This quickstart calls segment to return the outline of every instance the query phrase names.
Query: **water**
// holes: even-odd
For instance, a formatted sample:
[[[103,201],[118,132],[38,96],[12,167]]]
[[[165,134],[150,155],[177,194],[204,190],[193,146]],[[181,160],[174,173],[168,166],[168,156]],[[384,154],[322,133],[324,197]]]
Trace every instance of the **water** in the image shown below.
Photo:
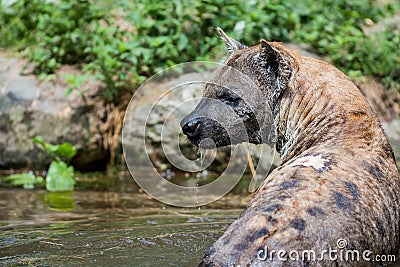
[[[220,200],[201,208],[180,208],[168,206],[152,199],[138,188],[130,177],[103,177],[94,179],[79,179],[78,191],[67,193],[52,193],[41,190],[31,190],[0,188],[0,267],[11,266],[147,266],[197,266],[206,249],[216,240],[237,217],[250,200],[247,189],[250,182],[241,183],[229,194]],[[84,188],[96,188],[108,191],[81,190]],[[400,267],[399,263],[391,266]]]
[[[201,178],[202,178],[206,179],[208,175],[208,172],[206,168],[208,167],[210,163],[214,160],[215,156],[215,151],[204,149],[199,147],[198,150],[198,154],[200,154],[200,156],[197,160],[200,164],[199,172],[197,172],[196,177],[197,181],[196,182],[196,189],[195,193],[197,198],[198,190],[199,185],[200,187],[200,182]],[[199,205],[198,209],[201,210],[201,208]],[[199,204],[198,200],[196,204]]]
[[[195,208],[191,209],[172,207],[156,201],[140,191],[129,178],[118,182],[112,192],[96,191],[76,191],[72,193],[50,193],[43,190],[31,190],[0,188],[0,266],[158,266],[196,266],[207,248],[213,243],[236,218],[249,199],[236,194],[231,194],[221,200],[199,210]],[[115,179],[110,183],[116,183]]]

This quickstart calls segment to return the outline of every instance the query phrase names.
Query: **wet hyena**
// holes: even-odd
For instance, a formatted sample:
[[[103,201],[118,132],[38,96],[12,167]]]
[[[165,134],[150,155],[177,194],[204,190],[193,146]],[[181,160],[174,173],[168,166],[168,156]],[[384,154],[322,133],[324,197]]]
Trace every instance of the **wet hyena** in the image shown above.
[[[301,56],[280,44],[261,40],[258,45],[248,47],[227,36],[222,30],[218,29],[227,46],[229,55],[225,64],[245,74],[257,86],[259,93],[241,79],[228,75],[229,69],[222,67],[206,87],[203,99],[192,113],[187,116],[181,123],[184,132],[193,144],[202,146],[201,140],[209,139],[218,147],[246,141],[257,144],[268,141],[259,122],[264,109],[256,107],[267,104],[271,110],[273,126],[278,134],[276,147],[282,158],[282,165],[271,172],[241,215],[207,251],[200,266],[348,266],[385,265],[384,262],[373,261],[378,254],[399,256],[400,239],[399,235],[400,189],[400,180],[393,153],[376,115],[358,89],[345,75],[332,65],[310,58]],[[240,120],[247,134],[245,139],[236,134],[233,142],[226,129],[233,131]],[[220,112],[215,108],[210,108],[208,98],[231,108],[232,112]],[[345,248],[338,247],[338,239],[346,240]],[[244,89],[248,101],[241,99]],[[229,86],[212,86],[221,82]],[[315,258],[310,250],[316,253]]]

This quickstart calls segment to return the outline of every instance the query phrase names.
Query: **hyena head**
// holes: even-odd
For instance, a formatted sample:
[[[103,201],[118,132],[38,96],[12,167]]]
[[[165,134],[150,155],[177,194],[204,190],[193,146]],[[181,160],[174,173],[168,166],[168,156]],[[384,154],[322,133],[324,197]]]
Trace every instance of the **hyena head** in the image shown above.
[[[219,147],[246,142],[257,144],[265,143],[272,144],[275,138],[273,133],[276,117],[278,113],[281,96],[287,87],[292,73],[292,68],[290,62],[290,56],[280,44],[270,43],[264,40],[260,41],[259,45],[248,47],[231,38],[218,28],[221,38],[225,41],[229,56],[223,65],[219,68],[205,87],[203,97],[195,109],[181,121],[182,130],[193,144],[205,148]]]

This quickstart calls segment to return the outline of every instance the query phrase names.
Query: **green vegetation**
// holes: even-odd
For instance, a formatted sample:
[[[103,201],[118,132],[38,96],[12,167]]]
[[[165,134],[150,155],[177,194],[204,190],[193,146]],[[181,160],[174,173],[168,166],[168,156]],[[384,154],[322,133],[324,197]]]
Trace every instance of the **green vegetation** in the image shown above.
[[[36,186],[42,186],[45,184],[47,191],[73,191],[75,183],[73,166],[69,166],[63,160],[64,158],[67,162],[76,155],[76,148],[69,143],[66,142],[59,145],[53,145],[45,142],[40,136],[37,136],[32,139],[32,142],[41,146],[45,151],[49,153],[53,160],[49,167],[45,180],[40,176],[35,176],[32,172],[27,173],[13,174],[2,179],[10,186],[22,186],[26,189],[32,189]]]
[[[400,7],[393,5],[381,6],[373,0],[348,1],[344,0],[323,0],[319,1],[305,0],[234,1],[214,0],[191,1],[171,0],[129,0],[107,1],[64,0],[56,1],[34,0],[19,0],[10,6],[0,5],[0,47],[12,46],[22,51],[29,60],[36,74],[46,74],[53,73],[63,64],[78,64],[85,73],[84,77],[66,77],[71,84],[71,88],[66,94],[75,89],[79,89],[82,82],[90,78],[98,79],[106,84],[105,96],[117,102],[120,91],[133,88],[147,77],[164,68],[175,64],[189,61],[213,59],[222,54],[223,47],[214,29],[219,25],[227,32],[247,44],[253,44],[261,38],[269,40],[292,42],[301,42],[310,44],[322,54],[329,56],[336,65],[351,75],[367,75],[379,77],[389,89],[400,89],[400,38],[399,29],[394,29],[392,25],[387,25],[385,30],[375,34],[366,35],[363,30],[370,24],[374,24],[393,14]]]
[[[10,175],[2,179],[7,185],[16,187],[21,186],[25,189],[34,189],[36,185],[37,186],[43,186],[45,183],[43,177],[39,176],[35,176],[32,172],[27,172],[29,173],[23,173]]]
[[[48,153],[49,153],[53,160],[58,162],[61,161],[61,158],[64,158],[68,160],[75,156],[77,151],[76,148],[69,143],[65,142],[59,145],[53,145],[45,142],[42,137],[38,136],[37,136],[32,139],[33,144],[38,144]]]
[[[73,191],[75,182],[74,177],[74,170],[73,166],[69,166],[61,159],[63,158],[68,161],[75,156],[77,152],[76,147],[72,146],[70,143],[66,142],[59,145],[54,145],[46,143],[40,136],[37,136],[32,139],[32,143],[38,144],[47,152],[50,154],[53,160],[50,165],[46,177],[46,189],[49,191]]]

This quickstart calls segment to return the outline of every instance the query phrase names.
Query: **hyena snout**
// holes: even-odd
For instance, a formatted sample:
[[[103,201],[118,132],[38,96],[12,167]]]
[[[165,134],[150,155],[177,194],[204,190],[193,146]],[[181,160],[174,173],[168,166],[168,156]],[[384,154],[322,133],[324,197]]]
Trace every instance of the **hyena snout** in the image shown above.
[[[228,100],[214,99],[207,97],[203,98],[195,109],[181,121],[180,125],[184,134],[185,134],[191,143],[202,148],[210,148],[221,147],[246,142],[252,142],[259,128],[256,117],[251,108],[241,102],[237,105],[233,106]]]
[[[191,143],[202,148],[211,149],[217,147],[224,146],[229,144],[229,138],[226,129],[218,122],[210,118],[201,116],[199,117],[193,117],[190,115],[182,120],[180,124],[183,132],[187,137]]]
[[[185,135],[189,137],[196,137],[197,134],[198,136],[200,126],[201,124],[201,118],[195,118],[185,122],[185,120],[184,119],[181,123],[182,130]]]

